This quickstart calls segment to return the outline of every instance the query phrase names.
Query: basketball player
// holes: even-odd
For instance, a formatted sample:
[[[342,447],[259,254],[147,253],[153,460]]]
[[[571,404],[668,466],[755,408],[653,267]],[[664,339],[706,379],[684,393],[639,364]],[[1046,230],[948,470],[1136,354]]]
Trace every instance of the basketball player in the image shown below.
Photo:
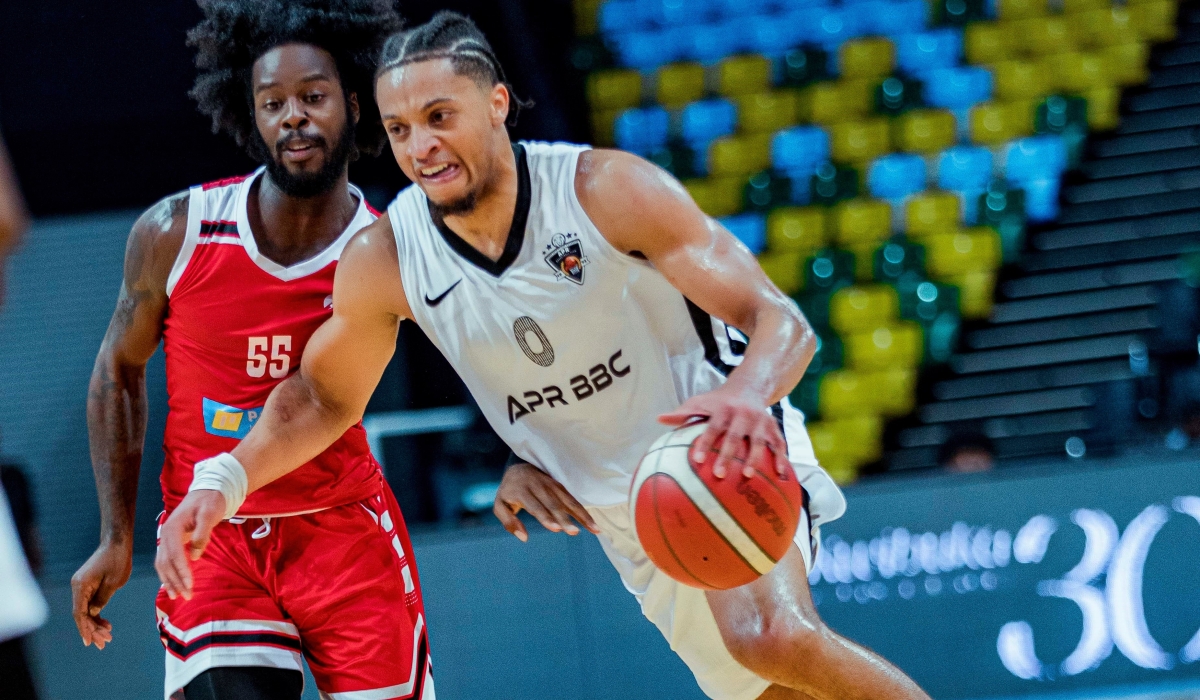
[[[716,470],[727,478],[745,478],[739,466],[770,451],[782,470],[790,463],[811,498],[811,526],[839,517],[845,506],[841,493],[816,462],[799,413],[782,400],[800,378],[815,349],[811,330],[792,302],[768,281],[749,252],[694,204],[681,186],[662,170],[629,154],[558,144],[510,143],[505,125],[517,106],[488,43],[468,19],[444,12],[425,25],[390,39],[384,48],[375,92],[394,155],[416,185],[400,193],[383,218],[357,234],[348,245],[335,281],[334,316],[313,336],[298,373],[276,388],[254,430],[235,450],[197,464],[197,472],[213,477],[197,484],[165,525],[156,566],[168,591],[184,594],[195,587],[189,561],[211,547],[209,531],[237,511],[244,497],[285,476],[358,421],[392,351],[400,319],[415,320],[461,374],[491,424],[521,458],[505,472],[495,510],[510,532],[527,539],[515,512],[526,508],[551,530],[577,533],[572,517],[597,535],[623,580],[711,698],[895,699],[928,698],[912,681],[875,654],[838,636],[820,622],[806,583],[814,536],[807,522],[799,529],[796,545],[769,575],[735,590],[706,592],[677,583],[655,569],[639,545],[626,504],[633,471],[646,447],[670,425],[704,415],[710,426],[693,450],[702,457],[724,435]]]
[[[273,387],[298,368],[312,333],[331,315],[334,268],[349,238],[376,219],[359,190],[347,182],[347,166],[360,153],[378,154],[386,140],[371,93],[379,44],[401,24],[389,0],[215,0],[202,4],[206,17],[189,35],[201,69],[193,94],[203,111],[265,165],[252,174],[193,188],[154,205],[134,226],[128,243],[123,287],[92,376],[88,406],[91,446],[102,512],[101,546],[73,578],[74,614],[83,642],[103,648],[114,633],[100,611],[130,575],[134,512],[146,417],[144,367],[161,338],[164,342],[169,397],[162,485],[167,514],[185,497],[197,459],[232,447],[249,431]],[[288,476],[253,494],[214,531],[206,559],[196,565],[194,584],[183,597],[163,589],[157,597],[158,625],[166,653],[165,695],[193,700],[299,700],[303,683],[301,653],[307,660],[324,699],[433,698],[420,593],[412,552],[399,508],[370,453],[362,426],[353,422]]]

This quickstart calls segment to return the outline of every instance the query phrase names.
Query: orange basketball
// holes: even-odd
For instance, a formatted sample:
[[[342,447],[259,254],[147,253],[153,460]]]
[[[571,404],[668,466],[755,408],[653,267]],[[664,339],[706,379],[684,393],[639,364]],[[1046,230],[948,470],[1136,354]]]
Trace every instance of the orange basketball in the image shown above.
[[[706,589],[728,589],[749,583],[770,571],[788,551],[797,528],[802,504],[801,488],[790,467],[784,479],[779,476],[772,455],[766,452],[750,478],[744,477],[739,464],[720,480],[711,474],[720,444],[719,440],[702,464],[694,464],[688,457],[693,441],[705,430],[706,424],[700,423],[679,428],[657,439],[642,459],[634,476],[630,497],[631,514],[641,545],[653,563],[663,572],[689,586]]]

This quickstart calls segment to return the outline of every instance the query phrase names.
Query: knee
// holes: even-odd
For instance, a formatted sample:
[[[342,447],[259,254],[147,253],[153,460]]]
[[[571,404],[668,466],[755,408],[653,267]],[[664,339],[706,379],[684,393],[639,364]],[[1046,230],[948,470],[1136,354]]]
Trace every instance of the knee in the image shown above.
[[[797,615],[789,615],[783,618],[767,618],[751,629],[740,630],[725,636],[725,643],[732,656],[743,666],[757,675],[771,681],[790,685],[806,677],[822,663],[831,633],[815,615],[811,618]]]

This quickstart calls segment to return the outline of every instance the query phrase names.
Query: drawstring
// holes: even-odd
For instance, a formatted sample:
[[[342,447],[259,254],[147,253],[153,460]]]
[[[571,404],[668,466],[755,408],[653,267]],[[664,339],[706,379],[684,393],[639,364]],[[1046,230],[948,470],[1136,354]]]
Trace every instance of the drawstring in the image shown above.
[[[264,538],[270,534],[271,530],[270,519],[272,518],[266,517],[262,519],[262,525],[251,534],[252,539],[260,539]]]

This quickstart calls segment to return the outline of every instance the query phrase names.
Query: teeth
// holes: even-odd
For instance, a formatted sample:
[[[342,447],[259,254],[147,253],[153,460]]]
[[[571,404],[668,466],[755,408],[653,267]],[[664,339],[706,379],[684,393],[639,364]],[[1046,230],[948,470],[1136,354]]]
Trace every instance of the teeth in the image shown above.
[[[422,169],[420,170],[421,174],[427,177],[435,175],[443,171],[449,167],[448,164],[440,164],[432,167]]]

